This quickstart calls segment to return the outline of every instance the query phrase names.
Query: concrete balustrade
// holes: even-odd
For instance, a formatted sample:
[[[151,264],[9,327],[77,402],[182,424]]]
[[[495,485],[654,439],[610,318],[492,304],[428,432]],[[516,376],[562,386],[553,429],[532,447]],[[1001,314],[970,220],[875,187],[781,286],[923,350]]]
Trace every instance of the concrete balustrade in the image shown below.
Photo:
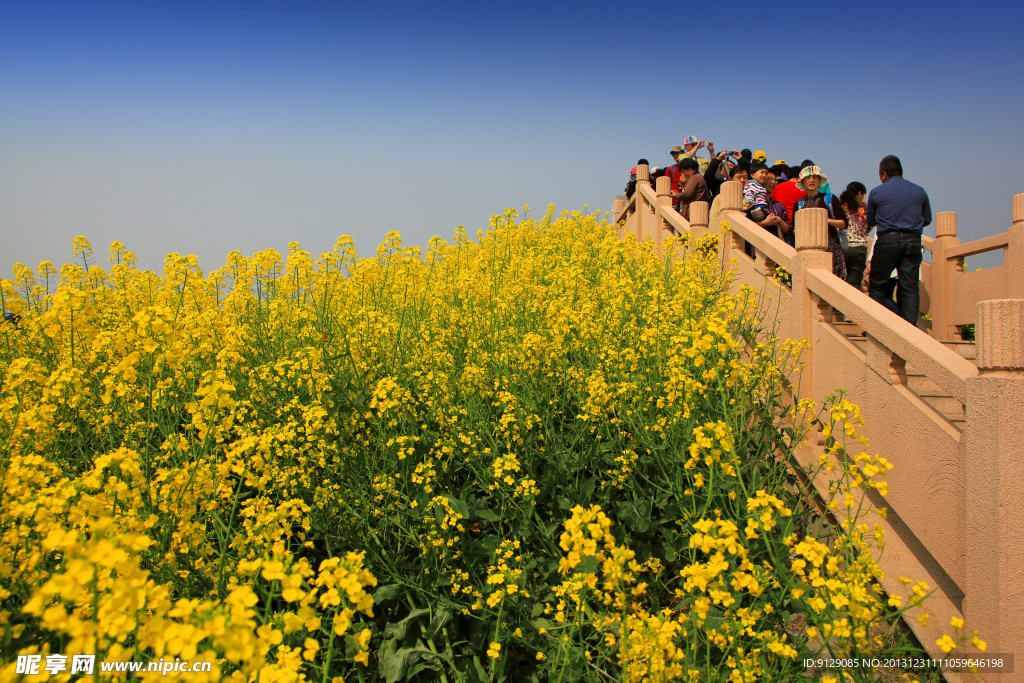
[[[956,278],[961,277],[963,272],[963,259],[948,256],[949,252],[961,243],[957,236],[957,217],[955,212],[941,212],[936,215],[936,238],[932,244],[932,262],[930,270],[930,285],[928,293],[927,313],[932,319],[932,335],[940,339],[957,339],[961,337],[959,329],[951,322],[950,301]]]
[[[612,212],[613,218],[617,217],[621,215],[625,209],[626,204],[626,200],[622,198],[616,197],[613,201],[613,210]]]
[[[932,263],[922,265],[922,311],[933,319],[932,335],[939,339],[950,340],[960,339],[964,325],[975,324],[976,305],[983,300],[1006,298],[1024,298],[1024,193],[1013,197],[1012,212],[1013,225],[1005,232],[963,244],[957,239],[955,213],[945,212],[936,215],[936,239],[925,238],[925,248],[932,252]],[[1003,265],[978,271],[964,270],[964,258],[997,250],[1003,250]]]
[[[1004,257],[1004,265],[1007,269],[1007,296],[1013,298],[1024,298],[1024,194],[1018,194],[1013,198],[1012,215],[1012,227],[1008,230],[1009,235],[1008,244]]]
[[[992,652],[1024,653],[1024,475],[1021,468],[1024,456],[1024,299],[986,300],[977,304],[976,323],[979,375],[967,380],[967,428],[965,432],[966,565],[966,583],[964,613],[970,627],[981,630]],[[1023,661],[1012,676],[1004,676],[1002,680],[1024,680]]]
[[[742,184],[736,181],[727,181],[721,185],[720,198],[721,202],[720,207],[723,218],[729,219],[727,212],[732,211],[741,211],[743,202],[742,195]],[[743,238],[734,230],[727,235],[722,236],[720,243],[720,255],[725,262],[729,261],[733,251],[743,253]]]
[[[667,216],[672,210],[671,185],[671,179],[667,176],[662,175],[656,181],[656,190],[659,219],[655,235],[656,246],[659,250],[663,247],[664,238],[673,234],[673,232],[667,220]]]
[[[880,453],[894,464],[885,498],[872,491],[862,495],[871,522],[885,528],[887,549],[880,562],[887,575],[880,583],[890,593],[903,594],[898,576],[925,580],[935,591],[922,610],[909,611],[907,623],[934,657],[945,655],[934,642],[954,617],[966,619],[966,631],[978,630],[988,643],[988,653],[1014,653],[1021,659],[1012,675],[983,674],[981,681],[1024,681],[1024,312],[1024,193],[1013,197],[1012,226],[1004,233],[962,244],[954,211],[935,215],[935,238],[923,238],[933,262],[923,264],[922,307],[933,319],[930,334],[911,325],[832,274],[825,209],[801,210],[795,224],[795,250],[746,218],[742,211],[742,185],[730,180],[712,204],[692,204],[689,224],[663,204],[647,211],[660,213],[659,224],[701,233],[727,220],[730,230],[721,240],[722,262],[734,266],[734,289],[744,284],[767,293],[766,307],[778,309],[778,332],[784,337],[810,339],[810,349],[803,355],[804,371],[794,379],[794,395],[821,401],[841,386],[861,408],[871,451]],[[910,369],[963,408],[965,420],[960,429],[910,387]],[[999,249],[1004,250],[1004,265],[974,273],[963,271],[964,258]],[[966,359],[948,345],[967,324],[975,324],[977,363]],[[860,347],[833,322],[833,310],[839,311],[864,333]],[[810,468],[822,454],[822,443],[799,447],[796,459]],[[792,274],[791,289],[769,278],[775,263]],[[915,618],[923,610],[931,615],[932,628],[923,627]],[[827,480],[812,482],[823,497],[829,493]],[[648,190],[647,204],[660,204],[661,195]],[[875,512],[882,506],[889,511],[886,519]],[[628,205],[618,215],[629,216]]]
[[[706,231],[709,225],[709,204],[705,202],[695,202],[690,205],[689,210],[690,218],[689,223],[696,232],[698,230],[702,232]]]
[[[637,167],[637,185],[645,184],[649,186],[650,184],[649,164],[639,164]]]

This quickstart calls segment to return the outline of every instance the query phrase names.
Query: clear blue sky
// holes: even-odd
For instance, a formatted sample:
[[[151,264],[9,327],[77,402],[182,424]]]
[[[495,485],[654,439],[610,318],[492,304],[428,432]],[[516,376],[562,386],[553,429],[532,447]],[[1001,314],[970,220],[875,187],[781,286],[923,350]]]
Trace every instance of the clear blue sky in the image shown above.
[[[560,209],[609,208],[639,156],[663,166],[671,146],[692,134],[728,148],[766,149],[770,160],[814,158],[838,189],[853,179],[876,185],[878,159],[891,152],[902,157],[907,178],[926,187],[936,211],[957,210],[962,239],[980,238],[1008,228],[1012,194],[1023,192],[1024,55],[1018,37],[1024,13],[1020,1],[977,4],[908,2],[507,3],[165,2],[66,2],[0,1],[0,273],[8,278],[13,262],[70,261],[73,236],[85,233],[101,257],[116,238],[138,253],[142,267],[160,269],[165,253],[197,254],[205,271],[221,266],[232,248],[248,253],[296,240],[315,255],[330,249],[339,234],[353,234],[360,252],[369,256],[388,230],[401,230],[407,244],[423,244],[435,233],[449,239],[458,224],[473,232],[506,207],[529,203],[537,216],[552,202]]]

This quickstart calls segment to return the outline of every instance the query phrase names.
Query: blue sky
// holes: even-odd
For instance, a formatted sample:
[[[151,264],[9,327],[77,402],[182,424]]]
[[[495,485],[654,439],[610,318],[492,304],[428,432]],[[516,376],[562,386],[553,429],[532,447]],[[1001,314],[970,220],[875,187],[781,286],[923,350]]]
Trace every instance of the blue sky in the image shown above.
[[[0,274],[9,276],[11,264],[70,261],[74,235],[87,234],[100,258],[115,238],[137,252],[142,267],[159,269],[166,253],[197,254],[205,271],[221,266],[232,248],[248,253],[297,241],[315,255],[331,249],[339,234],[352,234],[361,253],[369,256],[388,230],[401,230],[407,244],[423,244],[435,233],[449,239],[458,224],[473,232],[506,207],[530,204],[537,216],[552,202],[560,209],[608,209],[639,156],[663,166],[671,146],[690,134],[715,141],[717,148],[764,148],[771,160],[814,158],[838,189],[853,179],[875,186],[878,159],[892,152],[902,157],[907,178],[926,187],[936,211],[956,210],[965,241],[1007,229],[1012,195],[1024,191],[1018,160],[1024,157],[1024,55],[1017,42],[1023,11],[1019,2],[991,2],[977,8],[943,3],[703,3],[565,3],[65,2],[0,1]],[[975,266],[999,263],[978,257]]]

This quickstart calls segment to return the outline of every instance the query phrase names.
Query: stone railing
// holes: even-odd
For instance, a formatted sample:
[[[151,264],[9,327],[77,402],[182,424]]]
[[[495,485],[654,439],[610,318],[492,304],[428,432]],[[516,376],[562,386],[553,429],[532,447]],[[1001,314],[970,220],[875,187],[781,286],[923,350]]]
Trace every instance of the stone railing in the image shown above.
[[[975,324],[976,304],[984,300],[1010,298],[1024,298],[1024,193],[1014,196],[1012,211],[1012,225],[1006,232],[963,244],[957,237],[957,217],[955,212],[937,213],[935,225],[936,238],[924,237],[925,249],[931,252],[931,263],[922,264],[922,311],[932,318],[931,333],[937,338],[947,340],[960,339],[963,325]],[[1003,250],[1003,265],[973,272],[964,272],[964,258],[1000,249]]]
[[[668,178],[658,178],[656,190],[651,189],[647,166],[638,167],[637,191],[628,203],[616,199],[615,214],[621,233],[660,244],[667,236],[689,232],[699,235],[729,223],[720,240],[720,254],[735,272],[734,287],[745,285],[766,293],[766,301],[778,314],[778,333],[785,338],[807,338],[811,345],[802,357],[804,369],[794,380],[794,395],[821,403],[841,386],[861,408],[870,449],[893,463],[887,495],[867,493],[868,523],[880,523],[886,531],[886,549],[879,562],[886,575],[881,585],[892,594],[904,594],[899,577],[924,580],[937,591],[926,603],[934,628],[923,627],[909,612],[907,622],[934,657],[943,655],[935,641],[952,616],[966,619],[966,628],[980,630],[990,653],[1024,653],[1024,275],[1024,194],[1014,197],[1014,226],[1005,234],[959,246],[954,213],[938,214],[939,239],[927,240],[934,259],[923,275],[935,337],[907,322],[833,274],[827,244],[827,212],[823,209],[803,210],[796,219],[795,250],[743,215],[741,183],[726,182],[713,208],[701,203],[690,206],[690,222],[671,209]],[[1003,266],[974,274],[963,272],[962,257],[1002,248],[1006,252]],[[961,325],[975,324],[977,361],[972,362],[953,349]],[[962,412],[958,423],[950,420],[909,377],[926,383]],[[820,438],[797,451],[797,460],[804,465],[816,464],[825,446]],[[1024,680],[1024,658],[1014,674],[988,675],[985,680]],[[792,275],[790,285],[774,277],[778,266]],[[829,483],[821,476],[813,485],[825,494]],[[886,508],[885,519],[874,511]]]

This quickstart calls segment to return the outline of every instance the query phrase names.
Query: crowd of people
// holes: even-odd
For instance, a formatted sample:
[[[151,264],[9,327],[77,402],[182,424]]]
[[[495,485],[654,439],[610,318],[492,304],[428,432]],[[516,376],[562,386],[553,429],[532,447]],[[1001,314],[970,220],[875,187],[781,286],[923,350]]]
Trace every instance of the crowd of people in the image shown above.
[[[903,170],[899,158],[887,155],[878,166],[881,184],[869,193],[864,182],[852,181],[836,196],[825,173],[810,158],[791,166],[782,158],[769,165],[765,150],[715,150],[713,143],[690,136],[669,152],[674,162],[666,167],[651,167],[645,158],[637,162],[648,165],[652,184],[661,176],[669,177],[673,209],[689,220],[690,205],[702,201],[711,204],[727,180],[743,182],[743,210],[749,219],[789,245],[795,246],[796,213],[807,208],[825,208],[828,213],[828,249],[832,256],[832,273],[861,290],[865,275],[869,277],[868,292],[871,297],[915,325],[919,306],[919,281],[923,229],[932,219],[928,196],[922,188],[902,178]],[[627,200],[636,192],[636,166],[625,188]],[[869,254],[870,231],[875,230],[878,235]],[[708,157],[697,155],[706,149]]]

